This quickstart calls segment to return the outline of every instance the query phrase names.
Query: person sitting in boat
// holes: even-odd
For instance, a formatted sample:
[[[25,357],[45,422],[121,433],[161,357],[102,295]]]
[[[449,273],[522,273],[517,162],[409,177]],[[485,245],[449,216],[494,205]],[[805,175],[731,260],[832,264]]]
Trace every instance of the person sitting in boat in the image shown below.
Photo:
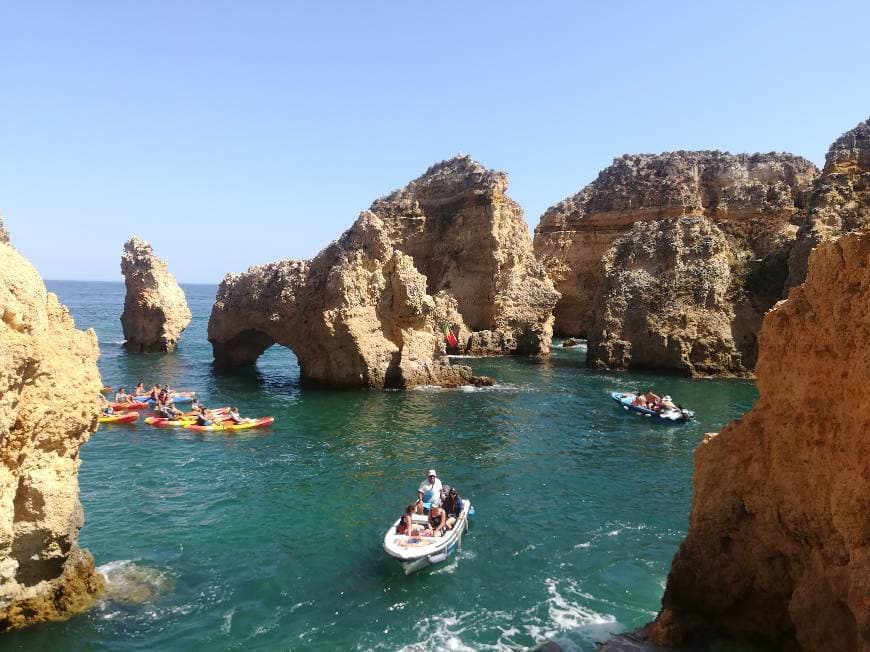
[[[461,513],[463,506],[462,500],[459,495],[455,487],[445,487],[446,492],[442,501],[442,507],[446,515],[446,529],[452,529]]]
[[[114,398],[115,403],[121,403],[119,404],[127,403],[131,402],[131,398],[126,392],[124,387],[120,387]]]
[[[447,515],[444,509],[440,506],[436,505],[432,505],[429,510],[428,521],[428,529],[423,533],[428,536],[442,536],[447,528]]]
[[[413,524],[413,516],[416,512],[416,507],[414,503],[410,503],[406,508],[396,528],[396,533],[411,536],[419,536],[419,528]]]
[[[658,395],[654,393],[650,387],[644,396],[646,400],[648,409],[654,410],[658,410],[661,406],[661,402],[662,398]]]
[[[209,413],[201,404],[199,408],[196,415],[196,425],[203,426],[208,426],[212,425],[211,415]]]
[[[678,407],[673,403],[672,399],[669,395],[665,395],[661,401],[661,410],[674,410]]]
[[[242,418],[237,407],[231,407],[227,415],[226,420],[231,422],[237,425],[250,422],[253,419],[246,418]]]
[[[100,399],[102,414],[108,416],[114,414],[114,410],[111,405],[105,397],[101,393]]]
[[[647,401],[644,394],[637,394],[631,404],[633,406],[642,408],[647,409],[648,407]]]
[[[429,503],[432,506],[440,505],[440,498],[442,487],[442,483],[437,477],[435,469],[430,469],[427,474],[427,478],[422,481],[418,489],[418,498],[425,503]]]
[[[138,397],[138,396],[142,396],[146,394],[146,392],[144,388],[144,384],[140,381],[135,387],[134,389],[133,396]]]

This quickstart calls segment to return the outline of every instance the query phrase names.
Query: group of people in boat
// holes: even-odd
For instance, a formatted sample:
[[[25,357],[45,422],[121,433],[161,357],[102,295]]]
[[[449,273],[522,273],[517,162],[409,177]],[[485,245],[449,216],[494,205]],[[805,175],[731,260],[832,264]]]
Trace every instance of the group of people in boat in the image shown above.
[[[658,412],[679,409],[679,407],[674,403],[669,395],[660,396],[655,394],[650,387],[645,393],[638,393],[630,405]]]
[[[396,533],[415,537],[422,536],[435,537],[442,536],[454,527],[463,509],[463,504],[456,488],[442,484],[434,469],[430,469],[426,477],[421,483],[418,489],[418,496],[416,502],[408,504],[396,528]],[[413,517],[418,514],[427,516],[427,524],[416,524]]]
[[[237,425],[250,422],[252,419],[241,417],[237,406],[219,410],[210,410],[197,400],[193,404],[192,414],[187,415],[174,405],[172,397],[173,391],[168,384],[157,384],[146,390],[144,383],[140,382],[134,388],[132,393],[127,393],[125,387],[120,387],[114,398],[114,403],[122,409],[126,406],[138,406],[142,397],[146,397],[154,404],[153,409],[156,416],[171,420],[176,420],[189,415],[194,418],[196,425],[207,426],[230,423]],[[114,414],[115,410],[105,397],[101,395],[103,415],[109,415]]]

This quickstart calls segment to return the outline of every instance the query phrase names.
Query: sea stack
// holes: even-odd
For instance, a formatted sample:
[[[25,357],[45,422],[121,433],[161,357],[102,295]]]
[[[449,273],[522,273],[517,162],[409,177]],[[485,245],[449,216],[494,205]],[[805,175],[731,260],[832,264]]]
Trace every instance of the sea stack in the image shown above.
[[[121,263],[121,271],[125,278],[126,290],[124,309],[121,319],[125,341],[125,349],[131,353],[168,352],[174,350],[182,333],[192,318],[183,291],[169,271],[166,262],[154,255],[150,244],[135,236],[124,245]]]
[[[822,242],[838,237],[844,233],[870,225],[870,118],[844,134],[832,144],[827,154],[824,169],[808,194],[806,209],[802,213],[802,223],[789,259],[788,287],[802,283],[806,275],[807,262],[812,249]]]
[[[48,620],[61,620],[90,606],[104,585],[89,553],[77,547],[77,536],[83,520],[78,488],[79,450],[97,426],[101,381],[97,366],[98,348],[94,331],[77,331],[71,317],[54,294],[48,293],[36,269],[7,243],[0,243],[0,434],[0,618],[0,632]]]
[[[870,649],[870,413],[870,402],[862,390],[870,382],[870,232],[864,230],[821,245],[811,254],[806,281],[764,317],[756,376],[760,397],[753,410],[715,435],[709,435],[695,452],[694,493],[688,534],[672,564],[659,616],[646,632],[654,644],[681,645],[722,635],[783,649],[826,650],[847,652]]]
[[[457,299],[457,309],[469,331],[478,335],[463,338],[462,349],[475,355],[502,354],[544,356],[549,353],[552,336],[553,309],[559,297],[543,267],[535,258],[532,241],[520,206],[507,196],[508,180],[506,173],[488,169],[467,156],[457,156],[432,166],[422,175],[401,189],[375,201],[369,210],[381,219],[392,246],[411,257],[416,267],[426,278],[427,292],[432,295],[442,291]]]
[[[420,385],[454,386],[484,381],[472,378],[470,367],[451,365],[445,353],[440,325],[454,313],[456,303],[443,295],[427,295],[426,277],[417,270],[411,257],[393,248],[383,221],[374,212],[363,212],[352,227],[310,261],[288,260],[250,268],[245,274],[228,274],[219,287],[207,329],[217,366],[251,365],[265,349],[276,343],[289,347],[297,355],[303,383],[347,388],[408,388]]]
[[[788,249],[797,229],[792,220],[803,204],[803,193],[819,172],[812,163],[800,157],[782,153],[746,155],[715,151],[679,151],[653,155],[625,155],[600,172],[597,179],[577,193],[545,211],[535,232],[535,252],[543,262],[562,297],[555,307],[555,331],[562,335],[585,336],[590,335],[600,307],[595,298],[604,280],[601,267],[603,257],[619,238],[627,235],[637,223],[692,216],[708,218],[728,241],[734,271],[743,278],[752,276],[753,285],[734,309],[743,342],[735,342],[747,359],[739,367],[751,367],[757,330],[763,313],[779,298],[787,270]],[[657,292],[656,287],[649,287],[651,295]]]

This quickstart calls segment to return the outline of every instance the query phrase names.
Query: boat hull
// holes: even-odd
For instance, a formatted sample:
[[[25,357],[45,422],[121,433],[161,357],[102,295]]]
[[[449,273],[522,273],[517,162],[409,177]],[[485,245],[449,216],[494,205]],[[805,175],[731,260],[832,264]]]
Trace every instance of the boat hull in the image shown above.
[[[468,528],[468,517],[471,506],[469,501],[463,500],[463,510],[458,518],[454,528],[441,537],[412,537],[396,534],[397,520],[385,533],[383,546],[386,553],[391,557],[399,561],[406,575],[410,574],[429,566],[445,562],[460,549],[462,536]]]

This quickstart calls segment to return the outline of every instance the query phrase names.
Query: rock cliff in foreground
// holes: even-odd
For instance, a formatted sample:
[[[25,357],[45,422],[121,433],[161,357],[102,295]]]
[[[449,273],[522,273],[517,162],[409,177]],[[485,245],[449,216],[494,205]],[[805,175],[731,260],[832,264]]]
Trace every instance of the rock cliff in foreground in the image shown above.
[[[393,246],[411,257],[416,267],[427,279],[427,292],[433,295],[442,290],[457,299],[457,309],[470,331],[484,331],[472,341],[471,352],[476,354],[501,353],[529,355],[549,354],[553,321],[552,310],[559,297],[543,267],[536,259],[521,207],[507,196],[508,179],[505,173],[487,169],[467,156],[458,156],[433,166],[402,189],[374,202],[370,210],[379,217]]]
[[[609,368],[667,368],[693,375],[731,373],[743,370],[741,354],[735,341],[732,261],[728,238],[712,221],[704,217],[695,216],[656,221],[639,222],[604,255],[601,268],[602,284],[596,296],[595,321],[589,335],[587,359],[591,365]]]
[[[870,118],[843,135],[832,145],[827,154],[825,167],[808,194],[806,210],[802,214],[802,223],[789,259],[788,287],[800,284],[805,279],[807,263],[812,248],[823,242],[839,236],[844,233],[870,225]]]
[[[182,332],[191,321],[191,314],[187,304],[185,294],[169,271],[166,262],[154,255],[150,244],[134,236],[125,244],[121,262],[121,270],[125,278],[126,292],[124,308],[121,319],[127,351],[134,353],[174,351]]]
[[[0,244],[10,244],[10,239],[8,233],[4,226],[2,213],[0,213]]]
[[[275,343],[289,347],[297,356],[303,381],[337,387],[378,388],[389,387],[404,388],[427,384],[453,386],[473,382],[469,367],[451,365],[443,350],[443,335],[439,326],[452,316],[456,303],[443,295],[433,297],[427,294],[426,278],[417,270],[411,257],[393,248],[382,220],[370,212],[364,212],[349,230],[310,261],[282,261],[249,269],[242,275],[227,275],[220,286],[207,329],[217,366],[235,366],[253,363],[265,349]]]
[[[75,330],[73,320],[54,294],[48,293],[35,268],[8,244],[0,244],[0,458],[0,631],[43,621],[62,619],[89,606],[103,585],[90,554],[76,547],[77,535],[83,521],[78,488],[79,448],[97,427],[101,383],[97,365],[98,350],[95,333]]]
[[[659,616],[646,632],[653,643],[676,645],[722,633],[735,638],[767,644],[777,648],[852,652],[870,649],[870,404],[865,390],[870,384],[870,234],[864,230],[821,245],[810,256],[807,280],[764,317],[756,379],[761,397],[752,411],[705,440],[695,453],[694,493],[689,532],[672,564]]]
[[[787,154],[734,155],[717,151],[680,151],[653,155],[625,155],[601,172],[596,180],[579,192],[547,210],[535,231],[534,252],[542,260],[562,297],[555,307],[555,331],[569,335],[587,335],[595,319],[593,305],[601,280],[599,267],[603,256],[617,240],[631,230],[635,223],[694,215],[708,217],[728,237],[736,258],[765,259],[760,275],[781,277],[775,296],[779,296],[786,273],[787,247],[794,238],[796,227],[790,221],[802,205],[802,193],[818,173],[814,165],[805,159]],[[761,313],[767,308],[767,297],[758,297]]]

